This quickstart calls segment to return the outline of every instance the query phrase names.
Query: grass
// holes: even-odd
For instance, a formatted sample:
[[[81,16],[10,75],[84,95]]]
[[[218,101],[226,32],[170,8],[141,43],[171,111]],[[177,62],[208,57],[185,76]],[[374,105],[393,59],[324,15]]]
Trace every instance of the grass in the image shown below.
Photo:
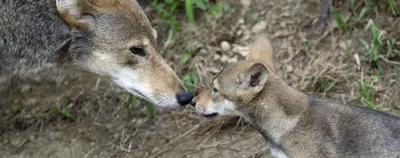
[[[193,93],[194,91],[194,85],[198,83],[199,79],[197,71],[194,69],[191,71],[182,78],[182,80],[186,87],[189,92]]]
[[[398,42],[400,37],[395,37],[397,33],[390,34],[386,33],[389,31],[380,28],[373,19],[379,19],[376,17],[383,17],[379,15],[388,12],[396,16],[400,15],[400,1],[390,0],[379,1],[373,0],[364,1],[364,7],[360,9],[356,9],[356,5],[363,2],[359,2],[355,0],[351,0],[349,9],[350,15],[348,22],[345,19],[346,16],[337,9],[333,7],[332,9],[332,13],[335,18],[339,31],[346,36],[346,55],[350,56],[351,53],[349,48],[350,46],[349,42],[352,36],[355,26],[361,24],[365,25],[365,31],[370,34],[370,39],[366,39],[358,38],[364,47],[364,51],[360,53],[362,61],[368,63],[369,70],[378,69],[376,73],[369,76],[363,77],[357,82],[357,86],[360,93],[361,102],[367,107],[373,109],[383,111],[389,110],[384,108],[379,104],[375,103],[375,98],[378,92],[378,87],[374,86],[381,81],[378,76],[383,76],[385,72],[382,64],[389,62],[393,62],[389,59],[399,59],[400,55]],[[320,91],[324,91],[324,88],[329,87],[325,84],[313,84],[319,86]],[[395,23],[391,28],[396,28]],[[383,10],[382,8],[386,8],[388,10]],[[318,79],[316,82],[319,83]]]
[[[321,93],[323,93],[324,97],[326,96],[327,92],[331,90],[336,84],[336,81],[332,81],[326,78],[322,77],[312,77],[312,81],[313,81],[312,87],[314,88],[314,91]]]
[[[192,57],[198,52],[196,50],[192,50],[190,51],[186,51],[181,57],[181,62],[184,64],[190,60],[191,58],[192,60]]]
[[[385,108],[381,105],[383,104],[379,104],[375,103],[375,100],[379,87],[375,84],[379,82],[379,77],[375,76],[366,76],[361,79],[361,80],[357,82],[357,86],[360,94],[361,101],[363,104],[365,106],[372,109],[382,111],[384,112],[389,110],[391,109]]]
[[[213,4],[208,0],[165,0],[161,2],[157,0],[153,0],[152,7],[157,11],[164,23],[169,26],[168,36],[166,41],[164,44],[164,48],[168,47],[172,41],[175,34],[181,31],[182,24],[183,24],[187,21],[182,21],[178,19],[179,15],[181,9],[184,9],[186,14],[185,14],[188,20],[188,23],[195,23],[195,11],[200,10],[201,12],[210,14],[215,16],[219,14],[223,10],[227,10],[228,6],[224,4]]]
[[[24,108],[24,106],[17,104],[19,105],[15,105],[14,111],[18,113],[22,112],[22,111]]]
[[[128,99],[129,107],[129,111],[131,112],[135,112],[136,107],[138,104],[138,97],[132,94],[130,94]],[[154,104],[151,103],[147,101],[145,101],[145,106],[150,114],[151,118],[155,119],[155,108]]]
[[[68,110],[64,109],[60,109],[56,108],[57,109],[53,109],[48,112],[48,114],[52,116],[57,115],[61,116],[71,121],[76,121],[76,119],[75,115],[71,114]]]
[[[397,74],[396,82],[398,86],[399,85],[400,87],[400,71],[398,71]]]

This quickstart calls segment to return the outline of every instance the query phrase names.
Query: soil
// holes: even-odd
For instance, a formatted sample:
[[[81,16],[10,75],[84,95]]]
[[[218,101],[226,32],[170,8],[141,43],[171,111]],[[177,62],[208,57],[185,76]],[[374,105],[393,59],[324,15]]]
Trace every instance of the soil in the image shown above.
[[[206,119],[196,114],[191,107],[176,110],[157,108],[154,119],[141,102],[133,110],[129,108],[128,93],[107,80],[91,75],[85,75],[67,79],[57,82],[37,82],[16,79],[9,83],[0,85],[0,157],[9,158],[45,158],[49,157],[72,158],[79,157],[92,158],[131,157],[162,158],[191,157],[196,158],[219,157],[223,158],[238,157],[254,157],[267,158],[271,156],[262,137],[243,119],[235,117],[212,119]],[[322,33],[314,28],[319,14],[320,0],[303,1],[295,11],[298,0],[243,0],[239,1],[225,0],[220,2],[229,4],[229,10],[216,16],[199,14],[195,24],[185,24],[182,28],[182,32],[176,34],[170,46],[161,49],[164,58],[181,77],[193,68],[199,73],[200,81],[195,86],[196,93],[207,87],[212,78],[227,64],[243,59],[257,34],[264,33],[271,37],[277,63],[278,74],[291,86],[316,97],[332,99],[344,103],[360,104],[361,101],[356,82],[366,75],[374,74],[377,70],[370,67],[364,57],[366,51],[359,39],[371,39],[369,30],[364,29],[366,21],[354,26],[350,50],[350,56],[346,54],[345,44],[346,38],[337,28],[334,17],[328,19],[327,29]],[[374,100],[386,108],[392,109],[388,113],[400,116],[400,91],[398,74],[400,70],[397,61],[381,63],[385,74],[376,84],[379,88]],[[155,12],[150,9],[147,13],[159,35],[160,48],[167,39],[168,28],[163,25]],[[323,93],[313,82],[312,77],[323,79],[336,85]],[[197,54],[186,64],[180,64],[180,57],[186,50],[197,50]],[[54,109],[63,109],[75,116],[76,120],[54,113]],[[390,32],[393,27],[386,22],[376,21],[377,26]],[[348,4],[338,2],[336,6],[346,14]],[[371,17],[376,19],[392,17],[385,14]],[[362,60],[358,64],[355,56],[359,56]],[[399,18],[391,20],[399,23]]]

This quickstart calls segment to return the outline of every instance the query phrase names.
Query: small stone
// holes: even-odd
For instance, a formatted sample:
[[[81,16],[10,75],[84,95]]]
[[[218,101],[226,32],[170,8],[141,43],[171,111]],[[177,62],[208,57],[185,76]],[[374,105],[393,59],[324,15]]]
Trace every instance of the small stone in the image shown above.
[[[221,49],[224,51],[228,51],[232,48],[231,47],[230,43],[226,41],[222,41],[221,44]]]
[[[250,5],[251,1],[249,0],[241,0],[241,4],[245,7],[251,6]]]
[[[11,139],[11,142],[10,142],[12,146],[16,146],[15,147],[19,145],[21,142],[22,141],[18,138],[14,139]]]
[[[136,126],[138,126],[142,125],[144,121],[142,120],[144,119],[138,119],[136,122]]]
[[[208,51],[205,49],[200,49],[199,54],[208,54]]]
[[[228,63],[234,63],[238,61],[238,57],[236,56],[227,60]]]
[[[157,153],[160,149],[158,147],[154,147],[152,151],[152,153]]]
[[[294,68],[293,67],[292,65],[287,65],[286,68],[286,72],[292,72]]]
[[[31,90],[31,86],[29,85],[25,85],[21,87],[20,92],[22,93],[26,93],[30,91]]]
[[[243,29],[242,31],[241,29],[237,31],[236,34],[237,36],[241,36],[243,33]]]
[[[76,143],[77,141],[77,139],[72,139],[71,141],[72,143]]]
[[[257,33],[258,33],[265,29],[267,25],[267,22],[265,21],[261,21],[257,23],[253,26],[252,31],[252,32]]]
[[[229,59],[227,55],[222,55],[221,60],[223,62],[227,62],[228,58]]]
[[[34,141],[35,140],[35,136],[34,135],[30,135],[29,137],[29,141]]]
[[[248,54],[250,49],[249,47],[245,47],[237,45],[235,45],[232,51],[240,54],[241,56],[246,57]]]
[[[209,68],[208,71],[212,73],[218,73],[220,70],[218,68],[212,67],[213,68]]]
[[[292,15],[288,12],[285,12],[281,14],[282,19],[283,18],[290,17]]]
[[[238,21],[239,24],[244,24],[245,22],[243,18],[240,18]]]
[[[214,54],[213,56],[213,60],[218,60],[222,57],[218,54]]]
[[[95,142],[91,142],[90,145],[90,146],[94,147],[92,146],[95,146]]]
[[[36,105],[38,101],[36,100],[38,99],[32,98],[31,98],[27,100],[25,104],[25,105],[30,106]]]
[[[280,25],[283,29],[284,28],[287,26],[286,22],[281,22]]]

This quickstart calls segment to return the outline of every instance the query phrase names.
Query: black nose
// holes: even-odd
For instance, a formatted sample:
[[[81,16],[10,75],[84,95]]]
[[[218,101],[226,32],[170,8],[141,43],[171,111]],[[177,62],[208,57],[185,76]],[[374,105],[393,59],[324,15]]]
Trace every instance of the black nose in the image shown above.
[[[191,93],[187,92],[179,92],[176,96],[176,98],[179,104],[183,106],[190,103],[193,98],[193,95]]]

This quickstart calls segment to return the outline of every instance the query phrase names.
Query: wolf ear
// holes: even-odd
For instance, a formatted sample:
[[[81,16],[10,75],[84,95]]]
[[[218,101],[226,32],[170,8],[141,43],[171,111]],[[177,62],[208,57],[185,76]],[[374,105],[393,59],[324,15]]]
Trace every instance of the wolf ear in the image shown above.
[[[95,12],[99,10],[96,6],[99,5],[104,5],[102,4],[106,2],[113,3],[109,1],[100,1],[103,3],[98,3],[98,1],[90,0],[56,0],[57,11],[58,11],[64,21],[70,25],[70,26],[79,28],[84,29],[88,29],[89,23],[89,22],[93,20],[91,16],[85,16],[85,14]],[[106,3],[108,4],[106,5],[112,5],[110,4]]]
[[[258,60],[262,62],[265,66],[269,68],[273,71],[275,71],[274,60],[273,51],[270,40],[269,40],[267,36],[263,34],[258,35],[258,36],[253,44],[247,57],[246,60]]]
[[[266,82],[268,78],[268,71],[265,66],[261,63],[255,63],[250,69],[243,73],[239,75],[239,78],[242,84],[243,83],[246,87],[246,89],[260,89],[261,86],[261,89]]]

